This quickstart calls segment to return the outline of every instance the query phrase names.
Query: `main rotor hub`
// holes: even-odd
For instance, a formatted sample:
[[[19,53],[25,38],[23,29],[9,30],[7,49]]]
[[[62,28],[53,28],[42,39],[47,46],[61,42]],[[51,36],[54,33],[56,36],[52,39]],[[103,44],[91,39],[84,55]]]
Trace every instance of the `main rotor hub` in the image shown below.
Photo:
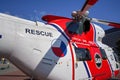
[[[78,21],[81,21],[79,20],[83,19],[88,16],[89,12],[90,11],[86,11],[84,14],[80,11],[73,11],[71,15],[72,15],[72,18]]]

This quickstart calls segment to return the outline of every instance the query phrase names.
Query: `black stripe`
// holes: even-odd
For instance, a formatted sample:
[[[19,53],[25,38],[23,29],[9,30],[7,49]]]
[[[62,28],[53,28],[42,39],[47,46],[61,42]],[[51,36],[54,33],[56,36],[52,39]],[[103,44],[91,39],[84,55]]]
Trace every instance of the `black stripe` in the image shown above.
[[[0,35],[0,38],[2,38],[2,35]]]
[[[86,65],[85,61],[83,61],[85,68],[89,79],[90,78],[91,78],[89,71],[87,67],[87,63]]]

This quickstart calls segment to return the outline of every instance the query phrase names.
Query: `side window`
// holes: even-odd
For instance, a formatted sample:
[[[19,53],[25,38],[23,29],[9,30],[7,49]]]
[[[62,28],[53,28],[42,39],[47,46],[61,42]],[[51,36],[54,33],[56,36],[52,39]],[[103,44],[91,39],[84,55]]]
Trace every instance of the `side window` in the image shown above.
[[[107,59],[107,57],[106,53],[104,49],[100,48],[100,50],[102,55],[102,59]]]
[[[87,19],[84,23],[84,32],[88,32],[90,29],[90,21],[88,20]]]
[[[113,54],[115,58],[116,64],[116,68],[119,68],[119,59],[117,54],[115,53],[113,53]]]
[[[89,50],[85,48],[77,48],[75,47],[76,58],[78,62],[79,61],[91,60],[91,58]]]
[[[118,62],[119,62],[119,59],[117,54],[115,53],[113,53],[114,57],[115,57],[115,61]]]

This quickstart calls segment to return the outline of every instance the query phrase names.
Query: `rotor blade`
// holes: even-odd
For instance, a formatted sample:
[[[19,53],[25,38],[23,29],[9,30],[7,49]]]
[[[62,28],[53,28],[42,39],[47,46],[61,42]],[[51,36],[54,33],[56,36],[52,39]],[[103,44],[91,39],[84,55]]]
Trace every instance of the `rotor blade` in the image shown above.
[[[97,18],[92,18],[91,20],[92,22],[96,22],[102,24],[115,27],[116,28],[120,28],[120,23],[112,22],[103,20],[95,19]]]
[[[87,12],[89,8],[95,4],[98,0],[86,0],[86,1],[80,12],[82,12],[82,14],[85,14],[86,10]]]

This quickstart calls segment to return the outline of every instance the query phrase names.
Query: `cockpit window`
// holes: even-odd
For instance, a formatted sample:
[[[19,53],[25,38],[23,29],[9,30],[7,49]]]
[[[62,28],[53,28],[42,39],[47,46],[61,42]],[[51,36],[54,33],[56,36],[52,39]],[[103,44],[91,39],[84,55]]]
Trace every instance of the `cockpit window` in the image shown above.
[[[86,32],[85,33],[89,31],[90,29],[90,21],[88,20],[80,20],[82,21],[77,22],[79,21],[72,21],[67,23],[67,28],[69,33],[74,34],[82,34],[82,32]]]
[[[83,23],[79,22],[77,22],[71,21],[73,22],[68,22],[67,25],[68,32],[72,34],[82,34],[83,30]]]
[[[85,48],[76,48],[75,46],[76,59],[78,61],[92,60],[91,59],[91,58],[89,50]]]

